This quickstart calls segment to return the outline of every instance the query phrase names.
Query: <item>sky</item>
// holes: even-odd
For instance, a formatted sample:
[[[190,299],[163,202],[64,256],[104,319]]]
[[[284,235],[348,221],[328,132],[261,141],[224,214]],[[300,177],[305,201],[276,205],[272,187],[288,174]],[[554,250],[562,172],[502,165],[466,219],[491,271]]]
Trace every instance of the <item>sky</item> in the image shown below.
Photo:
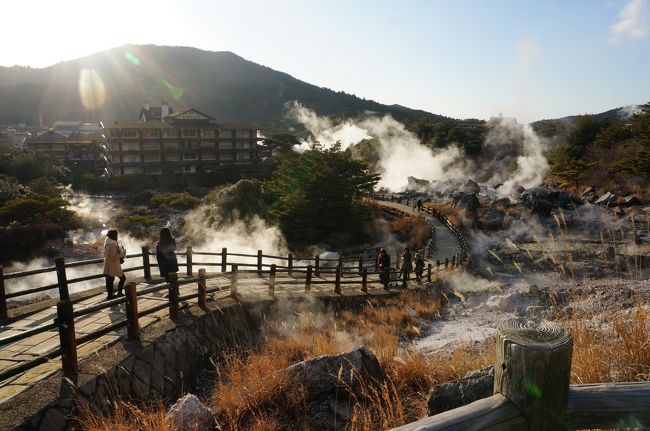
[[[213,51],[231,51],[247,59],[283,72],[310,83],[389,104],[397,104],[457,118],[487,118],[501,114],[525,122],[568,115],[600,112],[621,106],[645,103],[650,100],[650,0],[406,0],[398,1],[364,0],[273,1],[269,0],[185,0],[179,1],[3,0],[0,30],[0,66],[22,65],[44,67],[129,43],[186,46]]]

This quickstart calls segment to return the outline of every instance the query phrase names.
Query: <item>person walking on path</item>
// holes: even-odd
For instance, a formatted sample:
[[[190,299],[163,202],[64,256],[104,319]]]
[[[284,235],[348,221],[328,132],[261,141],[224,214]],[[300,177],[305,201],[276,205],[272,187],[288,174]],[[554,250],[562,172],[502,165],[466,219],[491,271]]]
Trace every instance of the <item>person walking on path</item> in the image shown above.
[[[116,297],[123,296],[123,289],[126,279],[126,277],[121,267],[121,264],[126,256],[126,249],[117,241],[118,235],[117,230],[111,229],[107,233],[104,245],[104,263],[103,274],[105,275],[106,279],[107,301]],[[114,283],[115,277],[119,277],[118,290],[117,295],[113,296]]]
[[[414,270],[417,282],[420,283],[422,282],[422,277],[424,269],[424,264],[425,266],[424,260],[421,255],[420,253],[416,253],[415,258],[415,268]]]
[[[390,255],[382,248],[379,255],[379,268],[381,272],[380,275],[380,279],[384,286],[384,289],[388,290],[389,283],[390,279]]]
[[[159,241],[156,246],[156,256],[161,277],[165,278],[166,282],[169,273],[175,272],[179,271],[177,259],[175,252],[176,250],[176,244],[175,240],[172,236],[169,228],[166,227],[161,229]]]
[[[408,279],[410,274],[413,270],[411,253],[409,248],[405,247],[401,255],[401,263],[400,270],[402,277],[402,281],[403,287],[406,287]]]

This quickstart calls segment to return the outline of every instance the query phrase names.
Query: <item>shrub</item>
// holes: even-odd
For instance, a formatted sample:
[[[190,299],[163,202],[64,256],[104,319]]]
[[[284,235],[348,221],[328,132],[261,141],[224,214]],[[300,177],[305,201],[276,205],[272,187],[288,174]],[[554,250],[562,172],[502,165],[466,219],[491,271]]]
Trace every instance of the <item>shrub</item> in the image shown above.
[[[151,196],[149,203],[152,208],[168,209],[189,209],[195,207],[200,203],[200,199],[187,192],[183,192],[179,193],[173,193]]]

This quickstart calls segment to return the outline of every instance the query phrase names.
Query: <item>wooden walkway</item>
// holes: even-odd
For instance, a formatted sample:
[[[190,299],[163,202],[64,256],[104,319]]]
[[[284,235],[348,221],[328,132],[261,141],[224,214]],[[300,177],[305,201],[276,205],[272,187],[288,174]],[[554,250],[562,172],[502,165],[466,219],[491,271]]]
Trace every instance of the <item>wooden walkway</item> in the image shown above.
[[[24,337],[14,342],[4,342],[0,344],[0,374],[25,366],[26,370],[0,381],[0,404],[8,400],[61,370],[61,350],[59,326],[56,322],[57,306],[53,305],[39,311],[11,319],[7,324],[0,327],[0,342],[14,336]],[[269,296],[270,278],[275,280],[274,296],[340,296],[383,295],[390,293],[384,290],[370,260],[366,258],[364,264],[367,268],[367,293],[361,290],[363,280],[353,262],[348,262],[338,275],[332,272],[309,273],[307,278],[311,280],[310,290],[306,294],[306,271],[304,266],[298,267],[290,273],[285,266],[272,276],[267,264],[259,274],[251,268],[237,273],[237,296],[242,299]],[[74,331],[77,341],[77,358],[81,361],[127,337],[126,316],[126,303],[104,306],[107,295],[103,292],[74,301]],[[170,318],[168,289],[163,288],[137,297],[139,327],[144,330],[155,322]],[[458,238],[439,220],[426,214],[435,230],[436,246],[429,257],[430,262],[458,255],[459,249]],[[215,266],[207,266],[207,301],[217,302],[231,296],[232,272],[220,272]],[[180,308],[197,304],[197,281],[179,275],[179,295],[181,299],[185,296],[195,295],[196,297],[180,302]],[[151,279],[147,281],[141,278],[136,285],[136,291],[156,290],[155,286],[166,285],[162,279]],[[411,214],[418,214],[404,205],[383,201],[386,206]],[[52,327],[27,337],[27,333],[48,325]],[[257,270],[262,268],[260,251]],[[226,256],[246,256],[227,252]],[[203,266],[197,262],[194,267],[196,271]],[[104,279],[98,279],[97,284],[102,285]],[[256,265],[241,264],[244,268]],[[335,282],[340,291],[335,293]]]

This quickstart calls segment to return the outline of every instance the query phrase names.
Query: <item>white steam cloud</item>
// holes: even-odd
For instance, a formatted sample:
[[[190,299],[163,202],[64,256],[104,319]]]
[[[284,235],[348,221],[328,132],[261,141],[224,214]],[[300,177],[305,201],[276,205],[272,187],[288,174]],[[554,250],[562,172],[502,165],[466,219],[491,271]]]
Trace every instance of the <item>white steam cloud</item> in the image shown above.
[[[464,181],[469,178],[488,185],[504,184],[504,191],[511,194],[518,185],[527,188],[540,185],[549,167],[543,153],[545,146],[529,125],[521,125],[513,119],[500,119],[489,122],[490,131],[485,142],[486,154],[477,162],[467,157],[460,146],[453,145],[440,149],[431,149],[423,145],[415,135],[389,115],[380,117],[369,114],[357,120],[347,120],[337,123],[327,118],[318,116],[312,111],[295,102],[290,106],[289,115],[304,125],[313,137],[303,142],[296,150],[303,151],[317,141],[326,149],[339,142],[344,150],[366,139],[375,139],[378,143],[378,162],[376,167],[381,175],[379,186],[394,191],[402,191],[407,187],[409,176],[432,181]],[[522,143],[520,148],[511,144],[515,139]],[[517,164],[513,173],[512,168],[513,161]]]

